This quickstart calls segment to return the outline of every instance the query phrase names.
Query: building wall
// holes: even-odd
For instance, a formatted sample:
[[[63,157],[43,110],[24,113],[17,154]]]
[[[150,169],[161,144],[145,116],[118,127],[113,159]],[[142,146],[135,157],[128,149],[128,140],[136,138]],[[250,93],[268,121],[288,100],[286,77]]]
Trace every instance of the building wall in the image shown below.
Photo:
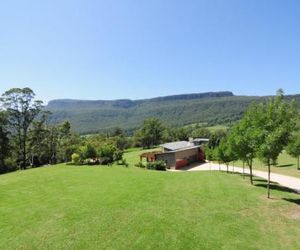
[[[182,159],[186,159],[190,162],[194,162],[197,161],[197,157],[199,152],[198,150],[200,150],[197,148],[191,148],[193,149],[189,149],[173,152],[169,152],[161,153],[156,155],[156,160],[162,160],[166,162],[168,168],[175,168],[176,162],[176,160]]]
[[[198,150],[200,149],[196,148],[191,148],[193,149],[188,149],[180,151],[175,152],[175,158],[178,159],[187,159],[191,162],[193,162],[197,160],[197,156],[199,151]]]
[[[176,163],[175,154],[176,153],[160,153],[162,154],[157,154],[156,156],[156,160],[161,160],[166,162],[168,168],[169,167],[174,167]]]

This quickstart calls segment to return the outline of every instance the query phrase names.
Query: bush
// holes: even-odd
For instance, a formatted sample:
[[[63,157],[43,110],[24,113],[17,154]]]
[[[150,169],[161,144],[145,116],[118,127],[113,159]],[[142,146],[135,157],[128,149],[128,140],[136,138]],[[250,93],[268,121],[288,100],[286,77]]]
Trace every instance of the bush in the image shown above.
[[[122,165],[126,167],[130,166],[129,165],[126,161],[126,159],[120,159],[122,160],[118,162],[118,165]]]
[[[143,162],[139,161],[141,162],[139,162],[136,164],[134,165],[137,167],[141,168],[145,168],[145,164],[144,166]]]
[[[113,161],[112,162],[111,158],[107,157],[101,157],[99,163],[102,165],[110,165]]]
[[[100,163],[106,165],[114,162],[115,158],[115,153],[117,150],[117,149],[114,145],[110,144],[104,144],[106,145],[102,145],[99,151],[100,157]]]
[[[80,164],[80,158],[79,154],[75,153],[73,153],[71,157],[72,159],[72,163],[76,164],[76,165]]]
[[[152,162],[148,162],[146,166],[147,169],[153,170],[166,171],[166,163],[163,161],[156,161]]]
[[[84,149],[83,154],[85,159],[93,159],[97,157],[97,153],[95,148],[90,144],[87,144]]]
[[[11,158],[8,158],[4,160],[4,165],[2,166],[1,164],[0,169],[0,174],[8,172],[12,172],[17,170],[18,169],[18,165],[17,165],[16,161]]]
[[[114,153],[114,157],[113,155],[114,161],[118,161],[123,160],[123,151],[121,150],[116,150]]]

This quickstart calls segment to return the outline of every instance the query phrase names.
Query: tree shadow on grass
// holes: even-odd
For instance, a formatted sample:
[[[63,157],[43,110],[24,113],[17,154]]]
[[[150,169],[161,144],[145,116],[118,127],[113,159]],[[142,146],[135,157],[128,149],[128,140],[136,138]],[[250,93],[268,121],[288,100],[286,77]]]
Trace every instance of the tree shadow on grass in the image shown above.
[[[287,198],[283,198],[283,200],[296,204],[300,206],[300,199],[293,199]]]
[[[275,182],[271,183],[270,188],[272,190],[276,190],[278,191],[292,193],[299,194],[299,192],[297,192],[297,191],[290,188],[274,184],[274,183]],[[261,182],[266,182],[264,183],[255,184],[255,186],[265,188],[267,188],[267,181],[262,180]]]
[[[290,167],[295,165],[293,164],[282,164],[284,165],[279,165],[275,166],[275,168],[278,167],[278,168],[285,167]]]
[[[267,184],[267,181],[263,179],[253,179],[254,182],[259,182]],[[271,184],[278,184],[276,182],[270,181]]]

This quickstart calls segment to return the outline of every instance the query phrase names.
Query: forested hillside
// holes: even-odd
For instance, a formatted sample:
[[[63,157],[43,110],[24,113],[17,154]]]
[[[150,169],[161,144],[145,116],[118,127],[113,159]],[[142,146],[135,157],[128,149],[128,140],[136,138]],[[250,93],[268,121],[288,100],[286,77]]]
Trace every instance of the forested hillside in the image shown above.
[[[75,131],[81,133],[91,133],[109,130],[117,126],[128,131],[131,131],[139,127],[144,119],[151,117],[159,118],[165,124],[169,126],[180,126],[195,123],[207,123],[208,125],[225,124],[238,120],[252,101],[262,101],[268,97],[244,96],[234,96],[232,92],[211,92],[207,93],[178,95],[139,100],[123,100],[105,101],[101,100],[97,101],[69,100],[56,100],[50,101],[46,108],[53,113],[51,119],[52,122],[60,122],[68,119],[72,124]],[[294,98],[300,101],[300,95],[289,96],[286,98]]]

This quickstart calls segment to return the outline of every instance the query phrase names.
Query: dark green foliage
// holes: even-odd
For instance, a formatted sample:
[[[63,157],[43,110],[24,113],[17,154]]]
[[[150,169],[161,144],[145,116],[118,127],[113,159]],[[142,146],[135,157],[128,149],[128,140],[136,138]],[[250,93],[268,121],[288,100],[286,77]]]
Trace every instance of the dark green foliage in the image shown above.
[[[113,163],[115,159],[114,159],[117,149],[114,145],[110,144],[105,144],[101,146],[99,150],[100,162],[100,163],[105,165],[108,164]]]
[[[210,139],[209,143],[209,147],[212,148],[216,148],[220,144],[221,140],[227,136],[227,130],[219,129],[214,131],[213,131],[208,138]]]
[[[136,140],[143,148],[150,148],[157,145],[161,143],[163,138],[164,128],[159,120],[155,118],[152,118],[145,120],[141,129],[137,131],[136,136],[135,134]]]
[[[142,161],[141,161],[136,164],[134,165],[137,167],[141,168],[145,168],[145,163],[144,165]]]
[[[76,132],[87,134],[91,133],[109,131],[113,130],[116,125],[130,133],[140,127],[145,119],[152,117],[160,119],[163,124],[173,127],[183,126],[189,124],[204,122],[210,125],[231,123],[241,118],[244,111],[252,101],[264,100],[259,97],[234,96],[228,93],[215,93],[204,95],[183,95],[174,97],[156,98],[147,100],[131,101],[135,104],[128,107],[121,107],[118,105],[113,105],[115,101],[85,101],[59,100],[50,102],[47,109],[53,112],[52,120],[56,122],[66,120],[70,120]]]
[[[123,158],[123,153],[125,153],[121,150],[117,149],[114,151],[114,153],[113,157],[114,161],[121,161]]]
[[[151,170],[166,171],[166,163],[163,161],[156,161],[143,163],[142,161],[141,161],[134,165],[137,167],[141,168],[145,168]]]
[[[166,171],[166,163],[163,161],[156,161],[152,162],[147,162],[146,167],[148,169],[153,170]]]
[[[28,165],[28,149],[27,145],[28,135],[28,131],[35,118],[41,113],[42,109],[42,101],[35,100],[35,93],[29,88],[12,88],[3,94],[0,100],[8,114],[8,117],[13,138],[13,142],[15,143],[16,156],[18,160],[17,161],[21,168],[21,169],[25,169]]]
[[[87,144],[84,148],[84,152],[83,154],[85,159],[92,159],[97,157],[97,152],[95,148],[90,144]]]
[[[8,124],[7,114],[1,111],[0,112],[0,173],[4,173],[9,171],[11,169],[10,165],[11,166],[7,160],[8,157],[10,153],[9,139]]]
[[[225,164],[227,168],[227,173],[228,171],[228,167],[230,162],[236,160],[236,158],[231,144],[229,138],[223,138],[220,143],[220,144],[216,149],[216,157],[218,161],[225,163]]]
[[[292,134],[291,140],[287,147],[287,153],[293,157],[297,158],[297,168],[299,171],[300,167],[299,168],[300,160],[300,134],[298,130],[297,133]]]
[[[123,157],[121,160],[117,162],[118,165],[122,165],[123,166],[128,167],[129,165],[126,160],[127,159],[123,159]]]

